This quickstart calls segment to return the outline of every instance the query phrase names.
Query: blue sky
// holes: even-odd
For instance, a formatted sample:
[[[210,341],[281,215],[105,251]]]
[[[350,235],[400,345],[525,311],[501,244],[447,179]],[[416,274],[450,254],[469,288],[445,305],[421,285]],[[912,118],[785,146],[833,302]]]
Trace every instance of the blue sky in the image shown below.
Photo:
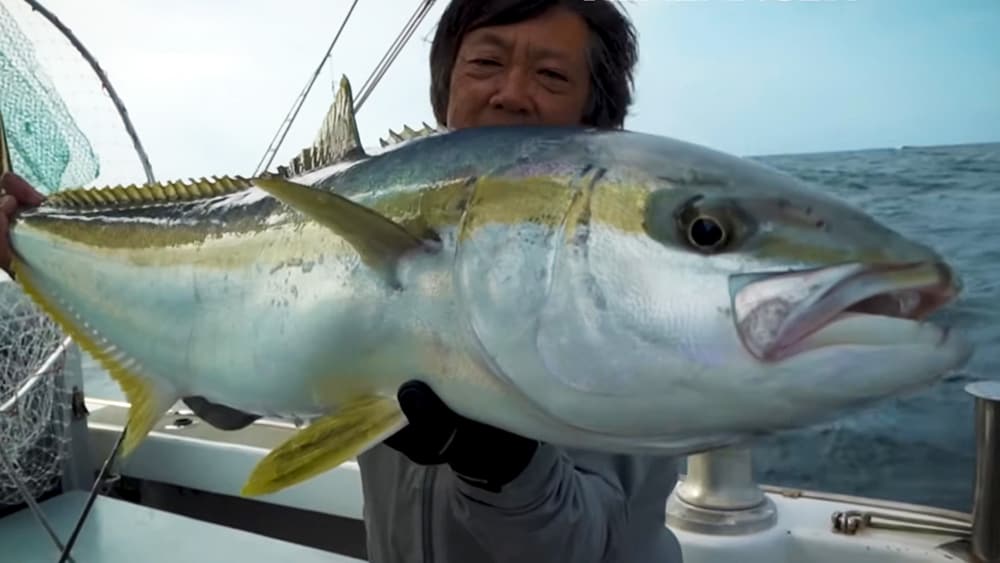
[[[626,126],[631,129],[677,137],[741,155],[808,152],[891,146],[1000,141],[1000,0],[635,0],[627,5],[639,31],[641,46],[636,102]],[[350,4],[349,0],[257,0],[145,2],[130,0],[51,0],[45,4],[62,18],[96,55],[124,99],[160,178],[251,172],[291,104],[320,59]],[[417,0],[361,0],[277,158],[281,163],[311,141],[332,97],[331,85],[344,72],[358,89],[417,5]],[[27,13],[23,1],[3,3],[20,18],[63,95],[105,159],[103,181],[135,180],[140,173],[110,106],[92,84],[80,83],[81,65],[57,44],[43,22]],[[358,117],[364,142],[373,146],[389,127],[432,120],[428,100],[427,54],[433,26],[447,0],[439,0]]]
[[[765,0],[668,2],[642,1],[634,11],[642,35],[643,63],[640,73],[639,98],[632,126],[683,136],[745,154],[812,151],[919,144],[945,144],[1000,139],[1000,2],[993,0],[943,0],[769,1]]]

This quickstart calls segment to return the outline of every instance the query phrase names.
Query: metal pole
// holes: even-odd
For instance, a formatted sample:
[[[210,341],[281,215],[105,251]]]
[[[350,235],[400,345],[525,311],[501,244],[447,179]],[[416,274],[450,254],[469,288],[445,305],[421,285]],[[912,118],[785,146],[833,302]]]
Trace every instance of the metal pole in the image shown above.
[[[1000,477],[1000,381],[980,381],[966,386],[966,391],[975,397],[976,457],[975,483],[973,497],[973,522],[971,548],[974,556],[984,563],[1000,563],[1000,485],[997,481]]]

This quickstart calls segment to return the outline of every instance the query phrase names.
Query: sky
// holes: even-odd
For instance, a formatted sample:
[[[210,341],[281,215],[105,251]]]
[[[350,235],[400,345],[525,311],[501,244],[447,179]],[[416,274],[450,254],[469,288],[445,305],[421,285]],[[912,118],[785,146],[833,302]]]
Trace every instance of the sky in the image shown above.
[[[634,0],[625,3],[640,35],[640,60],[636,78],[636,101],[625,124],[628,129],[676,137],[740,155],[816,152],[882,147],[1000,141],[1000,0]],[[64,21],[97,58],[126,105],[159,179],[251,173],[295,100],[320,61],[350,5],[350,0],[235,0],[154,2],[150,0],[49,0],[44,4]],[[350,78],[356,93],[417,6],[419,0],[360,0],[279,152],[278,165],[312,142],[341,74]],[[38,56],[104,161],[102,180],[137,179],[142,175],[116,116],[81,62],[21,0],[0,0],[34,40]],[[388,129],[433,122],[428,96],[427,54],[435,23],[447,0],[438,1],[357,116],[364,144],[375,146]]]

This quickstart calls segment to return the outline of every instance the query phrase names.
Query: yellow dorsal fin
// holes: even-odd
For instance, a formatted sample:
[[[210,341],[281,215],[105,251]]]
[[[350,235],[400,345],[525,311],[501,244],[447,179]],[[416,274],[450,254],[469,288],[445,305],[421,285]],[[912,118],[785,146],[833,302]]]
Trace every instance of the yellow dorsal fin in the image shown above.
[[[89,188],[77,188],[60,191],[46,200],[46,205],[64,208],[101,208],[132,205],[188,201],[225,195],[248,189],[253,185],[251,181],[240,176],[232,177],[223,177],[203,178],[196,180],[162,182],[109,187]]]
[[[346,76],[342,76],[337,94],[326,115],[313,145],[305,149],[289,163],[289,173],[293,175],[301,174],[339,162],[359,159],[366,156],[362,146],[355,117],[353,95],[349,81]]]

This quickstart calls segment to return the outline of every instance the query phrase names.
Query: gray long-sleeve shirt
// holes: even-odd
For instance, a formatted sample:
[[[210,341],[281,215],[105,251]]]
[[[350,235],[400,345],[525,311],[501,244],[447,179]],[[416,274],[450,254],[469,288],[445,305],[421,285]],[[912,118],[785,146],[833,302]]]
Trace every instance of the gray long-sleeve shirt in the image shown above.
[[[379,445],[359,457],[365,502],[364,516],[367,529],[368,560],[374,563],[540,563],[548,562],[607,563],[654,561],[665,563],[681,563],[681,550],[675,537],[665,526],[665,502],[677,479],[676,463],[670,458],[625,456],[561,449],[543,443],[524,472],[497,494],[482,490],[457,479],[448,466],[420,467],[387,446]]]

